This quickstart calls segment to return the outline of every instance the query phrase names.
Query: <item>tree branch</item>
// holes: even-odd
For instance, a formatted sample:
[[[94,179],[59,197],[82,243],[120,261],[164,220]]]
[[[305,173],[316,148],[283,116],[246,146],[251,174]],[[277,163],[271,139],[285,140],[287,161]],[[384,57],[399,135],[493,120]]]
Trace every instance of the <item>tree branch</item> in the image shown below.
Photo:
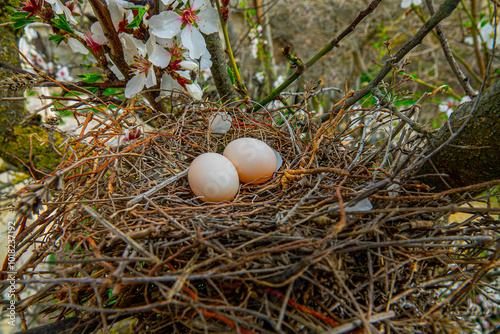
[[[224,102],[236,98],[236,93],[233,88],[232,84],[229,78],[227,71],[227,66],[221,41],[219,37],[218,32],[207,35],[203,34],[206,44],[208,50],[210,54],[212,59],[212,63],[211,70],[214,80],[217,91],[223,103]]]
[[[113,62],[124,76],[127,81],[131,78],[130,69],[124,58],[123,48],[117,32],[114,28],[110,13],[107,7],[99,0],[88,0],[93,9],[94,14],[100,23],[103,31],[109,43],[110,51],[110,56]]]
[[[302,67],[297,69],[295,73],[284,81],[284,82],[256,105],[252,110],[252,112],[259,110],[263,106],[275,99],[279,94],[299,77],[309,68],[315,64],[320,59],[328,53],[335,47],[339,46],[340,41],[350,33],[354,31],[357,25],[367,16],[374,11],[382,0],[373,0],[365,10],[361,11],[354,21],[342,32],[338,36],[328,43]]]
[[[443,52],[453,72],[457,78],[460,84],[468,96],[473,97],[477,95],[477,93],[471,86],[468,78],[462,71],[455,60],[452,52],[448,43],[446,36],[444,32],[438,24],[435,28],[436,33],[442,46]],[[426,4],[429,11],[431,15],[434,15],[435,11],[433,0],[426,0]]]
[[[339,106],[332,111],[336,113],[340,111],[340,108],[347,108],[353,105],[366,95],[370,93],[372,89],[378,85],[392,69],[394,65],[400,61],[415,47],[422,42],[423,38],[436,27],[437,24],[450,15],[456,8],[461,0],[446,0],[438,9],[406,44],[398,51],[394,57],[388,59],[384,67],[379,72],[366,86],[361,89],[351,98],[346,101],[345,105]],[[327,121],[330,117],[329,113],[321,117],[322,121]]]

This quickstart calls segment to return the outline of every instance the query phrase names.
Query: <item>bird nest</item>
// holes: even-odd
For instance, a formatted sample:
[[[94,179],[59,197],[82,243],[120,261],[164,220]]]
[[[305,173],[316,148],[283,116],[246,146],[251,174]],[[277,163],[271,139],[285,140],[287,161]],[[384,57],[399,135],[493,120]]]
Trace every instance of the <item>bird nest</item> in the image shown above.
[[[154,130],[133,128],[126,117],[90,114],[81,125],[81,134],[72,138],[57,171],[23,190],[18,208],[17,260],[24,253],[31,252],[28,258],[17,266],[16,277],[18,284],[16,310],[22,312],[34,307],[57,323],[67,321],[74,333],[109,331],[116,323],[131,319],[129,331],[137,333],[339,333],[376,330],[453,331],[470,325],[471,310],[464,301],[491,272],[496,252],[491,245],[498,236],[498,223],[480,208],[460,208],[460,201],[449,202],[454,191],[434,194],[423,184],[413,181],[412,154],[422,146],[421,136],[404,134],[398,145],[392,146],[388,140],[369,143],[383,125],[392,127],[390,115],[382,110],[359,109],[343,110],[324,123],[316,122],[305,108],[294,107],[248,113],[245,105],[204,104],[176,108],[174,112],[153,117]],[[271,180],[261,184],[242,184],[233,202],[204,203],[191,192],[185,172],[193,159],[205,152],[222,152],[229,142],[240,137],[253,137],[264,141],[281,155],[283,163]],[[215,113],[228,118],[232,127],[224,134],[213,133],[209,128]],[[455,211],[471,212],[471,216],[461,223],[449,224],[447,218]],[[43,204],[45,208],[32,223],[26,224],[28,213]],[[37,291],[28,296],[22,294],[25,288],[39,285]],[[98,120],[98,125],[90,129],[90,118]]]

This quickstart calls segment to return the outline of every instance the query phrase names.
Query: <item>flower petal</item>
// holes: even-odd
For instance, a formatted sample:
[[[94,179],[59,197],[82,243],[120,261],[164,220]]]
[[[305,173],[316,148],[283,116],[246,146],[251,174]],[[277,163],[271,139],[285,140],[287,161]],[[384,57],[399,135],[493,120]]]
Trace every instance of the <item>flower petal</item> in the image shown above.
[[[102,29],[102,27],[100,24],[100,22],[96,21],[91,27],[90,29],[92,33],[92,39],[97,43],[101,45],[103,45],[107,43],[107,40]]]
[[[407,8],[411,7],[412,3],[412,0],[402,0],[401,3],[401,8]]]
[[[156,44],[155,44],[153,48],[153,52],[149,55],[149,61],[150,61],[155,65],[162,68],[167,67],[169,64],[171,59],[171,55],[163,46]]]
[[[152,34],[158,37],[165,38],[172,38],[180,32],[181,28],[182,21],[180,16],[176,13],[172,11],[166,11],[154,16],[150,18],[149,22],[149,26]]]
[[[212,7],[210,7],[201,11],[197,16],[201,19],[198,23],[198,27],[200,31],[206,34],[210,34],[218,31],[218,14],[216,9]]]
[[[211,67],[212,65],[211,56],[209,52],[205,53],[204,53],[200,59],[200,67],[203,71],[203,69],[207,69]]]
[[[201,8],[201,7],[205,7],[209,6],[210,8],[210,2],[206,0],[194,0],[193,2],[192,0],[191,8],[194,12],[195,11]]]
[[[89,52],[89,50],[78,40],[74,38],[70,37],[68,39],[68,44],[73,51],[76,52],[84,54],[88,54]]]
[[[198,65],[194,62],[190,61],[182,61],[177,65],[179,65],[181,69],[188,70],[194,70],[198,69]]]
[[[181,31],[181,39],[183,44],[189,51],[189,57],[193,59],[197,59],[201,57],[207,51],[205,41],[201,33],[196,29],[189,25],[188,25]]]
[[[196,100],[201,100],[202,98],[203,93],[200,87],[197,83],[192,83],[194,84],[186,84],[187,93]]]
[[[145,84],[147,88],[149,88],[155,85],[156,85],[156,76],[154,70],[155,69],[151,66],[148,71],[146,77]]]
[[[170,93],[168,92],[174,91],[178,91],[182,90],[182,88],[178,83],[178,82],[171,77],[168,73],[164,73],[162,77],[160,87],[162,91],[159,95],[166,95]]]
[[[144,73],[140,73],[138,74],[128,81],[125,90],[125,96],[126,98],[130,98],[141,92],[144,87],[145,82],[146,78],[146,74]]]

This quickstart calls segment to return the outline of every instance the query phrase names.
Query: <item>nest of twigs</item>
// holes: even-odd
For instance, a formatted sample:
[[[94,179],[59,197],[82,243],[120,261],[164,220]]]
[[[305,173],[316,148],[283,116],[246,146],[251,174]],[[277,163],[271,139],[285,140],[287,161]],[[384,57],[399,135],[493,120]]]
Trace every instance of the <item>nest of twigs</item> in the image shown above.
[[[131,317],[130,330],[135,333],[326,333],[393,331],[456,331],[469,325],[472,309],[467,307],[466,300],[491,270],[499,223],[481,211],[470,209],[475,214],[460,224],[448,225],[447,216],[459,207],[451,203],[446,194],[432,194],[424,185],[412,180],[411,156],[422,144],[421,137],[406,134],[398,145],[390,146],[390,142],[368,143],[378,127],[391,124],[389,115],[380,110],[363,110],[359,119],[350,116],[361,110],[344,110],[323,123],[313,122],[307,110],[296,108],[247,113],[244,106],[209,104],[182,107],[175,113],[155,117],[156,129],[123,138],[124,124],[101,115],[99,125],[74,137],[58,171],[26,190],[18,207],[21,213],[18,223],[17,255],[32,249],[31,257],[18,266],[19,297],[25,287],[45,283],[35,294],[22,297],[16,305],[18,312],[42,304],[40,312],[55,320],[71,319],[74,333],[110,330],[115,323]],[[230,141],[240,137],[251,137],[263,140],[281,155],[283,164],[270,181],[257,185],[242,185],[233,202],[205,203],[196,198],[190,189],[184,172],[195,157],[206,152],[221,152]],[[210,116],[216,112],[224,112],[232,116],[232,128],[222,136],[209,132]],[[45,196],[46,209],[26,227],[26,215],[41,203]],[[368,131],[355,124],[361,119],[379,124]],[[110,145],[118,137],[119,145]]]

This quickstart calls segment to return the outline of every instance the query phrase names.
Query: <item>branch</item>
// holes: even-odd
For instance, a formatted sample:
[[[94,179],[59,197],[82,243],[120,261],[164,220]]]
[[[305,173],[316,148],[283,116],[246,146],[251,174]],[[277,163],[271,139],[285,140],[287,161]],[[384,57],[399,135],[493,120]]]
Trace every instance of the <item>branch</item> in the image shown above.
[[[299,77],[309,68],[315,64],[320,59],[328,53],[335,47],[339,46],[340,41],[350,33],[354,31],[357,25],[367,16],[374,11],[382,0],[373,0],[365,10],[361,11],[354,21],[342,32],[338,36],[328,43],[302,67],[298,68],[294,74],[287,79],[278,87],[256,105],[252,110],[252,112],[258,111],[263,106],[275,99],[279,94]]]
[[[468,96],[473,97],[477,95],[477,93],[471,86],[468,78],[462,71],[455,60],[444,32],[438,23],[435,29],[443,50],[443,52],[451,68],[465,92]],[[431,15],[434,15],[435,11],[433,0],[426,0],[426,4],[429,11]]]
[[[371,92],[371,90],[379,84],[391,70],[393,66],[403,59],[411,50],[421,43],[424,37],[435,28],[437,24],[450,15],[456,8],[461,0],[446,0],[438,9],[410,40],[398,51],[394,57],[388,59],[384,67],[380,71],[365,87],[360,90],[351,98],[346,101],[345,106],[338,106],[332,111],[336,113],[340,111],[341,107],[346,109],[353,105],[365,96]],[[321,120],[325,121],[329,119],[330,115],[329,113],[322,116]]]
[[[100,23],[103,31],[109,43],[110,51],[110,56],[113,62],[124,76],[127,81],[131,78],[130,69],[124,58],[123,48],[117,32],[114,28],[110,13],[107,7],[104,3],[99,0],[88,0],[93,9],[94,14]]]
[[[225,102],[236,98],[236,93],[233,88],[232,84],[229,78],[227,71],[227,67],[223,49],[222,44],[220,40],[218,32],[207,35],[203,34],[206,44],[208,50],[211,56],[212,63],[211,70],[214,80],[217,91],[222,101]]]
[[[25,70],[18,66],[17,66],[2,62],[0,62],[0,68],[4,68],[12,71],[24,74],[30,73],[29,72]]]

